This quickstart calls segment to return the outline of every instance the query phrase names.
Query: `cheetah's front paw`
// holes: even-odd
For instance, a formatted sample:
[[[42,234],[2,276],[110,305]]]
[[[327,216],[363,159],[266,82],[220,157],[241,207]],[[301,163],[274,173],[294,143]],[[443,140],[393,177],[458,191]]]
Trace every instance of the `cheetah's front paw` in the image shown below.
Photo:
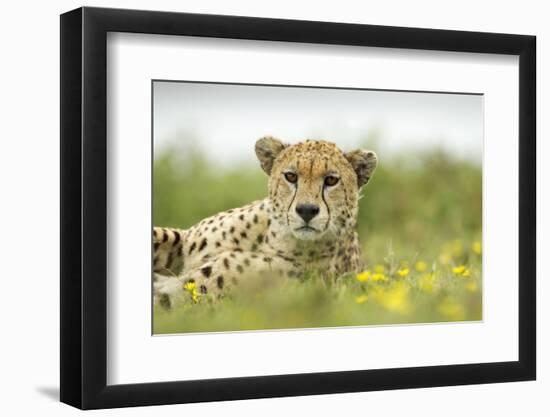
[[[176,277],[170,277],[154,282],[154,304],[168,309],[189,302],[189,296],[182,283],[182,280]]]

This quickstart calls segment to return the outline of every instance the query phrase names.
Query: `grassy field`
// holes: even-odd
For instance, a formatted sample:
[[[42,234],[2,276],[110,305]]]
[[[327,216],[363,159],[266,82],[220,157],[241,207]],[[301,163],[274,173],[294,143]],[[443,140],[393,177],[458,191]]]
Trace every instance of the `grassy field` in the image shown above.
[[[298,280],[270,280],[259,276],[256,285],[242,288],[218,302],[212,303],[202,299],[171,311],[154,309],[154,333],[165,333],[342,326],[357,325],[481,320],[481,168],[476,164],[452,158],[439,150],[420,155],[410,154],[387,157],[379,153],[381,162],[372,180],[364,190],[360,205],[358,229],[368,269],[357,275],[344,276],[329,282],[311,274]],[[154,225],[187,228],[205,217],[266,196],[267,179],[257,164],[240,164],[236,167],[221,169],[196,151],[167,150],[154,158]]]

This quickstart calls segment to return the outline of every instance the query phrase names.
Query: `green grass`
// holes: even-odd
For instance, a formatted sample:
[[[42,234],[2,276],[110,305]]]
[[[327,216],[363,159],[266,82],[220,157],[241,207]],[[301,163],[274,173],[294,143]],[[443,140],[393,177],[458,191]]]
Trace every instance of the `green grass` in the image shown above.
[[[364,189],[359,211],[358,228],[365,260],[369,269],[369,279],[361,281],[355,276],[345,276],[333,281],[326,281],[311,273],[300,280],[275,280],[259,276],[255,286],[244,287],[216,302],[203,298],[170,311],[154,309],[154,333],[166,333],[324,327],[475,320],[481,320],[481,253],[473,245],[481,240],[481,168],[470,162],[456,159],[440,151],[422,154],[406,154],[389,158],[379,152],[380,164],[370,184]],[[235,168],[221,169],[196,151],[168,150],[155,157],[153,211],[155,225],[187,228],[207,216],[265,197],[267,190],[267,178],[257,164],[240,164]],[[468,277],[455,268],[465,265]]]

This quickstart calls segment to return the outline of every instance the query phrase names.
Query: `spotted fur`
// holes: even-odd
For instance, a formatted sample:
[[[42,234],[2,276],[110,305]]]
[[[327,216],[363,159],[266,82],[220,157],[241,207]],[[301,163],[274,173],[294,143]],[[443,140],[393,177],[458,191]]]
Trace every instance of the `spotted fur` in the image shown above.
[[[183,288],[184,283],[192,282],[201,295],[219,295],[229,291],[240,282],[262,276],[300,277],[306,270],[315,269],[327,277],[362,270],[360,247],[356,231],[359,191],[370,179],[377,165],[377,156],[373,151],[360,150],[344,153],[331,142],[309,140],[293,145],[287,145],[272,137],[266,137],[257,141],[255,149],[262,168],[269,175],[268,197],[236,209],[232,209],[207,218],[187,230],[155,227],[153,231],[155,302],[168,307],[178,300],[192,299]]]

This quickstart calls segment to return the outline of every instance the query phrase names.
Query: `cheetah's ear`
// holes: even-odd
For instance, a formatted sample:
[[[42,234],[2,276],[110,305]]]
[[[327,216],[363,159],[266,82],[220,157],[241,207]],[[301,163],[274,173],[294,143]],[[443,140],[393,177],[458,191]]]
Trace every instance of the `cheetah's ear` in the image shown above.
[[[274,161],[279,154],[287,145],[283,144],[280,140],[269,136],[258,139],[255,145],[255,151],[258,158],[260,162],[262,168],[269,176],[273,166]]]
[[[360,188],[368,182],[372,176],[376,168],[378,160],[376,153],[370,150],[366,150],[358,149],[359,150],[352,151],[345,154],[344,155],[351,164],[357,176],[358,186]]]

